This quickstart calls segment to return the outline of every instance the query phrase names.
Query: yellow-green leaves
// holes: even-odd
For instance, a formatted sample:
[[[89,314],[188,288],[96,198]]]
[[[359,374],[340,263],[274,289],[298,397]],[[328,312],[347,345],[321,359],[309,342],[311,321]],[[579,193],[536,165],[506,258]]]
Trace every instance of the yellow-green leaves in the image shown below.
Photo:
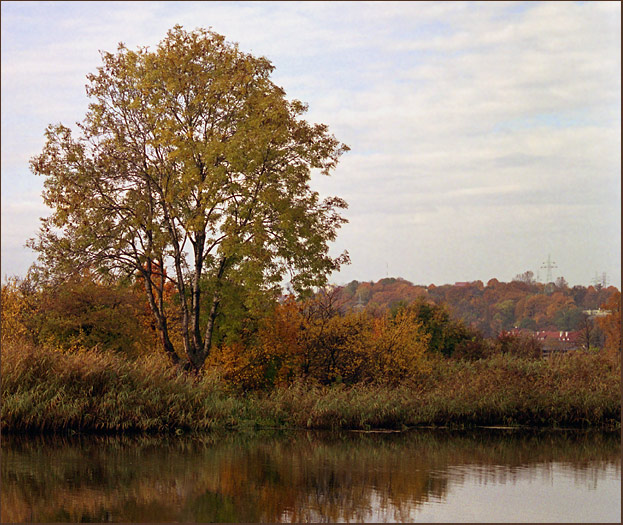
[[[46,176],[46,202],[53,210],[54,233],[42,231],[37,247],[49,265],[69,271],[72,267],[91,266],[144,275],[152,309],[166,347],[167,313],[158,305],[164,288],[152,285],[143,262],[148,259],[159,260],[171,269],[167,274],[178,290],[183,348],[194,366],[199,368],[208,354],[215,323],[219,323],[220,291],[229,278],[258,290],[266,283],[278,283],[288,270],[297,289],[324,284],[327,273],[337,268],[345,259],[328,257],[328,245],[344,221],[337,211],[346,205],[339,199],[320,200],[309,184],[312,169],[318,168],[328,175],[348,148],[329,134],[327,125],[311,125],[300,118],[307,108],[301,101],[286,101],[285,92],[268,78],[274,67],[266,58],[249,55],[214,32],[201,29],[188,32],[176,25],[153,51],[146,47],[130,50],[120,43],[116,53],[102,52],[102,66],[88,78],[87,93],[92,100],[77,140],[66,127],[49,127],[44,152],[32,161],[33,172]],[[206,293],[198,283],[207,283]]]

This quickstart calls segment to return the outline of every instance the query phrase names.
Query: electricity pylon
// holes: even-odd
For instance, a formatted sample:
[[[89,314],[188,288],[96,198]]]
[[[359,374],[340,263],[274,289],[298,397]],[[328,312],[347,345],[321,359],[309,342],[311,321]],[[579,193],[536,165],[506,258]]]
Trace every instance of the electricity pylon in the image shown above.
[[[541,269],[545,269],[547,270],[546,277],[546,284],[553,282],[552,273],[552,269],[557,268],[556,263],[557,262],[551,261],[551,256],[549,253],[547,261],[542,263]]]

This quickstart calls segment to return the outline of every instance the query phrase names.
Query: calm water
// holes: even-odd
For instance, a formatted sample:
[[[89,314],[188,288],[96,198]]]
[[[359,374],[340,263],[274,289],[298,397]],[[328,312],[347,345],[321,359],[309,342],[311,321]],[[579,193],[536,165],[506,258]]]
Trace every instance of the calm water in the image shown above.
[[[621,435],[565,431],[532,433],[498,430],[451,432],[440,430],[420,430],[403,433],[259,433],[161,438],[98,437],[54,438],[3,436],[1,452],[1,517],[4,522],[155,521],[218,522],[338,521],[404,521],[621,522]]]

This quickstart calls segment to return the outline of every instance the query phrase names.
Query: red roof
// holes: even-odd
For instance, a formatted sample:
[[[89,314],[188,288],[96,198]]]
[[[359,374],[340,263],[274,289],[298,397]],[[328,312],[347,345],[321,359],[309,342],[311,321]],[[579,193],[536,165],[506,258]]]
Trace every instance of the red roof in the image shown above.
[[[545,341],[545,340],[567,342],[576,342],[580,335],[579,331],[539,331],[534,334],[538,340]]]

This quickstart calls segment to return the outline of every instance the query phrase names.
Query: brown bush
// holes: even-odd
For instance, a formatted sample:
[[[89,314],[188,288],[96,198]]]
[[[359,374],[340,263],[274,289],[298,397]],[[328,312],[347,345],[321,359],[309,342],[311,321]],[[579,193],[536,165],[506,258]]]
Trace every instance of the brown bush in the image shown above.
[[[86,271],[61,283],[38,285],[29,280],[11,279],[2,286],[2,342],[25,339],[34,344],[65,350],[77,348],[89,349],[98,348],[105,350],[134,354],[151,351],[155,346],[155,331],[150,326],[149,319],[142,296],[134,287],[117,283],[105,283]]]
[[[533,335],[516,334],[512,333],[502,332],[497,338],[493,347],[492,346],[493,353],[507,354],[519,357],[532,358],[540,358],[542,355],[542,345]]]
[[[467,360],[474,360],[483,359],[493,354],[493,345],[487,340],[486,340],[481,336],[476,336],[471,339],[466,339],[457,343],[454,351],[452,357],[456,359]]]

